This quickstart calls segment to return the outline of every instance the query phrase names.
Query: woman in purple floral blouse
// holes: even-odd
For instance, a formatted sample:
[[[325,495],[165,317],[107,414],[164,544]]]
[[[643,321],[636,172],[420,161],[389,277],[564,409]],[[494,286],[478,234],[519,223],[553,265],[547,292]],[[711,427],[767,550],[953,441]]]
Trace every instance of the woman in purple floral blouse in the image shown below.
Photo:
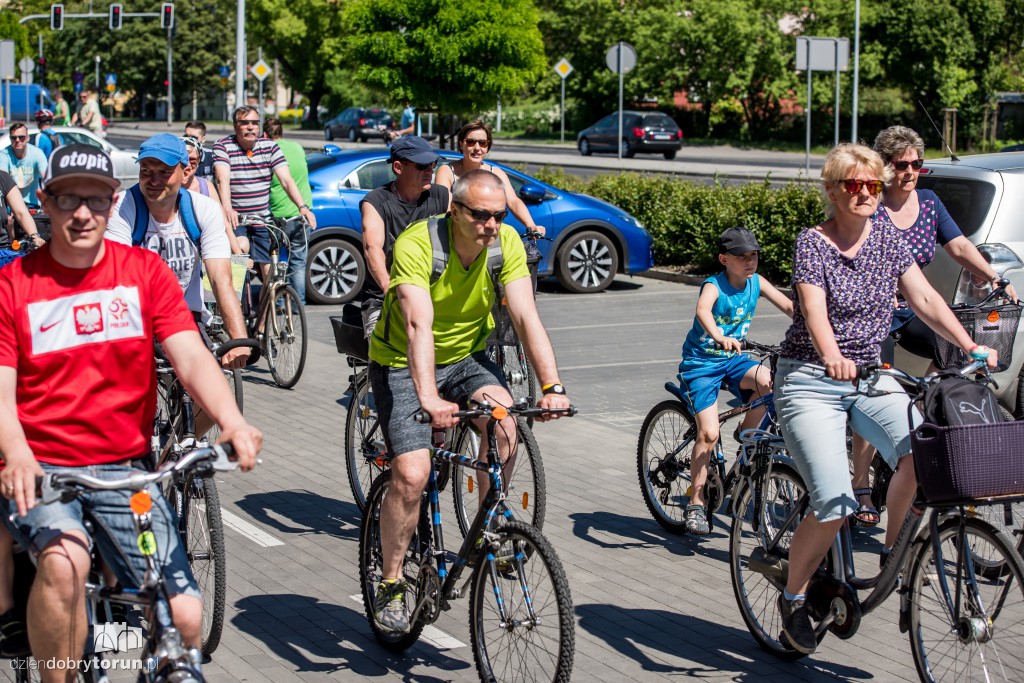
[[[881,343],[889,333],[895,297],[898,289],[921,319],[947,339],[969,352],[975,345],[941,297],[928,283],[894,225],[875,217],[879,195],[891,173],[877,153],[862,145],[842,144],[831,151],[822,170],[822,185],[829,217],[824,223],[805,229],[797,236],[792,280],[795,300],[794,319],[783,343],[775,381],[775,400],[783,436],[809,493],[812,511],[800,524],[791,542],[787,588],[779,598],[781,625],[791,646],[802,653],[812,653],[817,643],[804,600],[809,580],[831,545],[845,518],[857,507],[850,480],[846,444],[846,423],[870,441],[895,471],[887,498],[891,521],[884,542],[883,555],[891,547],[917,487],[912,460],[899,460],[910,453],[908,398],[894,379],[883,376],[876,386],[890,393],[875,398],[855,393],[856,366],[879,361]],[[994,366],[994,352],[988,362]]]

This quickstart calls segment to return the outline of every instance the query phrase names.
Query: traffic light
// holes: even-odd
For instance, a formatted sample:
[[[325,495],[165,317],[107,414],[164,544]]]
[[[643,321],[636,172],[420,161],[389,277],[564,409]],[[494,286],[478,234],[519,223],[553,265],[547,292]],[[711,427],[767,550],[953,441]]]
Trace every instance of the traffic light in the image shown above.
[[[174,3],[166,2],[162,4],[161,17],[161,28],[166,29],[172,29],[174,25]]]
[[[64,4],[52,4],[50,13],[51,23],[51,29],[56,31],[63,30],[64,17],[63,13],[64,9]]]
[[[47,73],[46,68],[46,62],[45,58],[41,57],[38,60],[36,73],[37,79],[39,83],[45,83]]]
[[[114,3],[109,6],[109,28],[112,30],[118,30],[122,28],[122,4],[118,3]]]

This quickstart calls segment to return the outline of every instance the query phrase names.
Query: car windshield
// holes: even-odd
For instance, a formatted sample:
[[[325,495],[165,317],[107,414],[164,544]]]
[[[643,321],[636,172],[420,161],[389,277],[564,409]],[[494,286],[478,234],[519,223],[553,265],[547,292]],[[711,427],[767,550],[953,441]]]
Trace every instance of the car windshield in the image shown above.
[[[988,182],[975,179],[944,177],[936,175],[922,175],[918,182],[918,188],[934,190],[957,225],[965,236],[970,237],[979,231],[990,210],[996,191],[995,186]]]

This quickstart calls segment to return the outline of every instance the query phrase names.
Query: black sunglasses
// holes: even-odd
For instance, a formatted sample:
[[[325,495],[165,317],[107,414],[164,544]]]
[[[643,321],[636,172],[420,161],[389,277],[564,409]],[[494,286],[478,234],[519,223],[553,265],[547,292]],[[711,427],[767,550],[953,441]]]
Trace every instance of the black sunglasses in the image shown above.
[[[921,159],[916,159],[912,161],[901,160],[901,161],[891,162],[896,171],[902,172],[906,171],[908,167],[912,167],[914,171],[919,171],[923,166],[924,161]]]
[[[46,194],[53,198],[58,208],[64,211],[76,211],[84,202],[92,212],[102,212],[108,210],[111,206],[113,202],[113,197],[109,196],[96,196],[84,197],[72,194],[63,194],[57,195],[47,190]]]
[[[490,212],[485,210],[472,208],[461,202],[453,202],[456,204],[466,209],[475,220],[485,222],[492,218],[498,223],[502,223],[508,214],[508,209],[495,212]]]
[[[29,136],[25,135],[13,135],[9,137],[12,139],[10,140],[14,141],[27,140]]]

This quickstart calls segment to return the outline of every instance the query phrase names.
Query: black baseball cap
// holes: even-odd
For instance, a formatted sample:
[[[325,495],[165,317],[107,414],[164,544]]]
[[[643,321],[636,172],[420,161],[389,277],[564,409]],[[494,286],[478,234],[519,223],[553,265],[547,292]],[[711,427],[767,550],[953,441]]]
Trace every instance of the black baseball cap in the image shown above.
[[[400,138],[391,145],[391,160],[401,160],[421,164],[430,164],[436,162],[439,156],[426,140],[418,136],[405,136]]]
[[[745,228],[741,227],[733,227],[725,230],[719,237],[719,254],[741,255],[753,251],[760,251],[761,249],[753,233]]]
[[[108,185],[116,191],[122,183],[114,177],[113,164],[109,156],[101,149],[90,145],[80,144],[72,144],[59,147],[55,150],[50,158],[46,173],[42,182],[43,188],[48,188],[52,183],[66,179],[89,179],[98,180]]]

